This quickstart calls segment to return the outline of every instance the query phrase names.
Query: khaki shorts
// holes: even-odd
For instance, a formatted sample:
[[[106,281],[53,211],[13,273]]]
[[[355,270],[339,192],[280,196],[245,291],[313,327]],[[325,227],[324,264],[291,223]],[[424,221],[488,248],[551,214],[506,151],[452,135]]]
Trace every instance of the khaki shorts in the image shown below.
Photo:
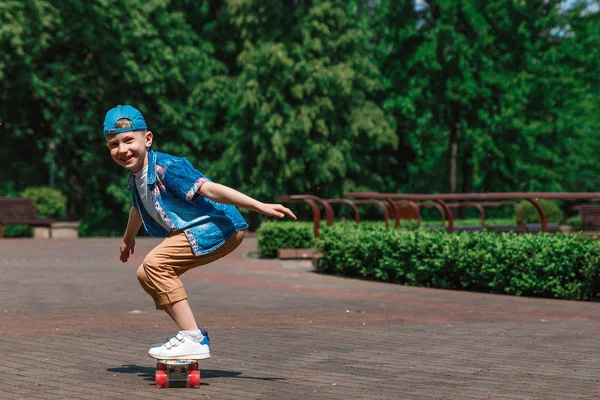
[[[209,254],[194,256],[185,233],[179,233],[168,237],[151,251],[147,255],[137,271],[137,277],[142,287],[154,300],[157,309],[165,309],[166,305],[186,299],[187,295],[179,276],[191,269],[214,261],[221,258],[235,250],[242,243],[246,230],[237,232],[221,246]]]

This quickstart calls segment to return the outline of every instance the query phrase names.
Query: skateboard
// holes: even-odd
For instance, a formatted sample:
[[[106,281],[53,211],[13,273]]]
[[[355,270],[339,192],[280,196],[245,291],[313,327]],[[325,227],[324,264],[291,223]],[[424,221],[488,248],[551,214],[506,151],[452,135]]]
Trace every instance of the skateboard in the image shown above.
[[[177,387],[198,388],[200,387],[200,370],[198,364],[198,360],[164,360],[158,359],[156,364],[155,381],[157,388]]]

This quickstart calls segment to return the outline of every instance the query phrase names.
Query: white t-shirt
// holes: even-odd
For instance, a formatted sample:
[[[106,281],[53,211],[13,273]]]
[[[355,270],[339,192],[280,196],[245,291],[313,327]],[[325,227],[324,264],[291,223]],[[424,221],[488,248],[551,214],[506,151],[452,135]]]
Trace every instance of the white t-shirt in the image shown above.
[[[163,220],[158,213],[155,208],[152,202],[152,198],[147,185],[147,177],[148,165],[146,165],[139,172],[134,174],[135,176],[135,181],[141,201],[149,215],[169,232],[170,229]]]

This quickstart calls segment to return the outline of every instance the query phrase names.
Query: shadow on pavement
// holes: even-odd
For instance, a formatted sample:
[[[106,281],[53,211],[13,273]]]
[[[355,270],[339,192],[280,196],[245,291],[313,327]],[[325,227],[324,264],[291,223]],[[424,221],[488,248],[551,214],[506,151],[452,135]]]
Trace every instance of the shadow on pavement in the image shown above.
[[[285,378],[263,377],[241,376],[242,373],[235,371],[201,369],[201,379],[220,378],[232,378],[247,379],[269,381],[274,381],[285,380]],[[108,372],[117,373],[135,374],[142,377],[146,380],[150,381],[154,381],[155,377],[155,367],[140,366],[133,364],[125,364],[120,367],[110,368],[107,369]]]
[[[285,378],[267,377],[240,376],[242,373],[235,371],[217,370],[213,370],[201,369],[202,378],[218,378],[220,377],[231,378],[250,379],[255,380],[272,381],[276,381],[285,380]]]

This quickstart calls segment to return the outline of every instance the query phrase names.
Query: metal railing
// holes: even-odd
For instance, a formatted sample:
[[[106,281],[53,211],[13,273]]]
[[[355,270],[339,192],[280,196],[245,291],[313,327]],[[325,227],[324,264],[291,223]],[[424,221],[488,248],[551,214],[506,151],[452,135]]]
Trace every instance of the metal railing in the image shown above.
[[[543,199],[570,200],[600,200],[600,192],[524,192],[486,193],[420,194],[408,194],[368,192],[348,192],[343,199],[324,199],[314,195],[306,194],[279,196],[279,202],[304,203],[310,206],[313,214],[314,237],[319,237],[321,218],[320,205],[323,209],[327,226],[334,225],[334,212],[331,204],[345,204],[353,208],[356,224],[360,223],[360,214],[358,205],[379,205],[387,228],[389,217],[395,218],[395,227],[400,228],[401,206],[410,208],[413,212],[418,226],[422,225],[420,207],[436,207],[440,212],[442,226],[445,226],[445,220],[448,220],[447,232],[454,232],[454,218],[451,208],[472,206],[478,209],[482,226],[485,230],[485,207],[494,207],[512,205],[518,210],[520,218],[519,225],[523,232],[528,232],[523,207],[515,200],[526,200],[532,203],[540,215],[542,232],[548,232],[548,224],[546,215],[538,200]]]
[[[433,201],[439,204],[444,210],[448,218],[448,232],[454,232],[454,219],[449,207],[445,201],[452,201],[456,202],[460,201],[487,200],[526,200],[532,203],[540,215],[541,221],[541,232],[548,232],[548,227],[547,218],[543,209],[537,200],[542,199],[571,200],[596,200],[600,199],[600,193],[596,192],[517,192],[495,193],[468,193],[436,194],[408,194],[365,192],[347,192],[344,196],[357,199],[381,199],[391,202],[398,200],[423,201]]]

